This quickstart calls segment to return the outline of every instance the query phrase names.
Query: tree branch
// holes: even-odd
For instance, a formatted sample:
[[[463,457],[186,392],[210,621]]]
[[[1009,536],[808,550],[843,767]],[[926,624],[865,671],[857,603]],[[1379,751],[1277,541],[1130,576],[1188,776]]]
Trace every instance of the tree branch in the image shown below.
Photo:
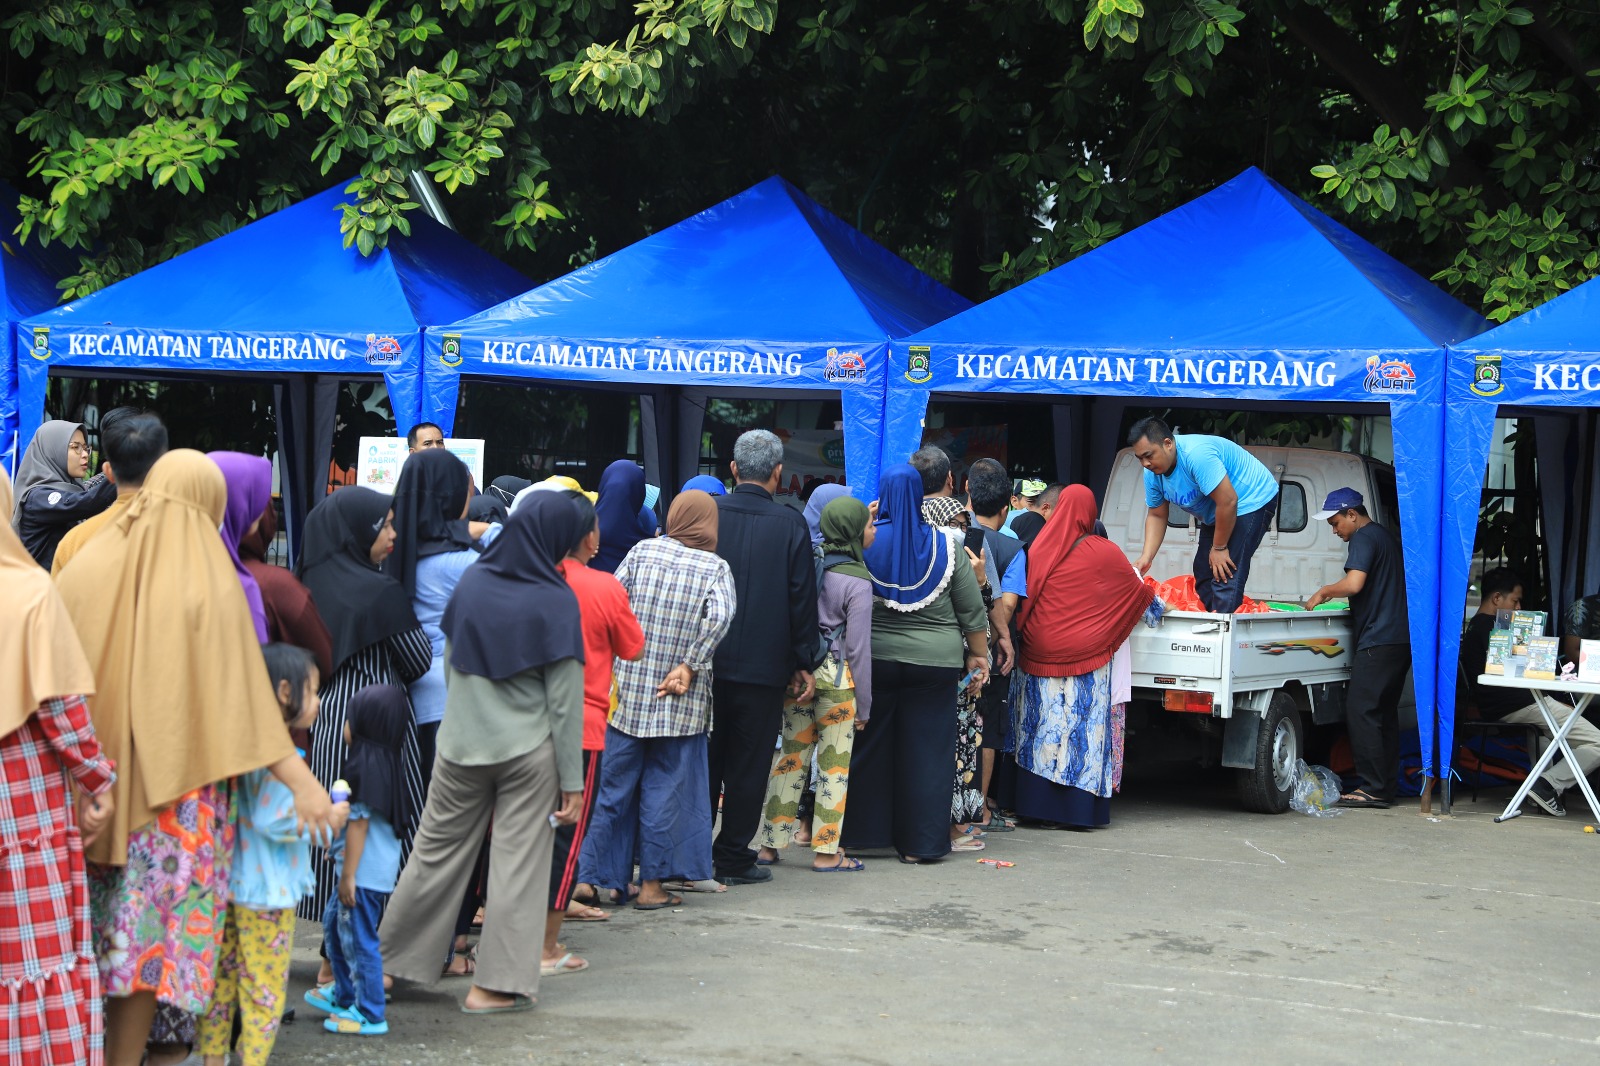
[[[1325,12],[1308,4],[1271,0],[1267,6],[1285,28],[1351,87],[1352,91],[1375,111],[1383,121],[1396,131],[1407,128],[1416,134],[1428,125],[1430,117],[1416,93],[1407,86],[1395,70],[1383,64]],[[1495,196],[1496,183],[1463,151],[1456,152],[1448,169],[1434,172],[1434,184],[1447,187],[1481,186],[1487,199]]]

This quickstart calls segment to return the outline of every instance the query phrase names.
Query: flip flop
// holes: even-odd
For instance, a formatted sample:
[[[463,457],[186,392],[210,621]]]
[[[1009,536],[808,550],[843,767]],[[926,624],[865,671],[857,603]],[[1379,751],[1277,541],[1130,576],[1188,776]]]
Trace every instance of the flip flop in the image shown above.
[[[758,866],[771,866],[781,864],[781,857],[776,857],[769,859],[757,858],[755,864]]]
[[[681,907],[684,901],[682,897],[669,893],[667,900],[657,903],[641,903],[636,901],[632,905],[634,909],[644,911],[651,911]]]
[[[964,836],[951,842],[951,852],[969,852],[985,850],[986,846],[984,841],[968,836]]]
[[[513,1002],[509,1005],[479,1008],[469,1008],[463,1003],[460,1008],[461,1013],[471,1015],[491,1015],[523,1012],[533,1009],[535,1001],[528,996],[519,994],[513,997]]]
[[[663,888],[669,891],[695,893],[715,894],[727,892],[728,887],[713,879],[694,881],[673,879],[663,882]]]
[[[590,967],[588,960],[577,958],[574,953],[569,951],[564,954],[559,960],[553,963],[547,963],[541,962],[541,977],[550,977],[581,972]],[[567,965],[572,961],[576,961],[578,965]]]
[[[459,973],[449,968],[455,962],[453,957],[441,973],[441,978],[457,978],[474,976],[476,972],[476,945],[473,948],[464,953],[455,953],[455,957],[463,959],[465,963],[465,969]]]
[[[841,872],[853,872],[863,870],[866,866],[860,860],[847,856],[841,858],[840,862],[836,865],[828,867],[818,867],[812,866],[812,872],[824,873]]]
[[[1363,808],[1388,809],[1393,806],[1390,802],[1372,796],[1363,789],[1358,789],[1351,793],[1341,794],[1337,806],[1351,808]]]
[[[563,922],[602,922],[609,921],[609,915],[599,907],[574,900],[574,903],[592,913],[584,913],[574,914],[570,908],[565,912]]]

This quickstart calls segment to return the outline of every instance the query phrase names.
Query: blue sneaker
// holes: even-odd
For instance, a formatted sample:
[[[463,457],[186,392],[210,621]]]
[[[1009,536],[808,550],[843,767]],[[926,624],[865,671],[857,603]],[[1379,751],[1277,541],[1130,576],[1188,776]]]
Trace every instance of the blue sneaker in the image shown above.
[[[367,1021],[357,1008],[353,1006],[348,1008],[337,1009],[324,1022],[324,1030],[339,1034],[369,1036],[386,1035],[389,1030],[386,1020],[371,1022]]]
[[[330,982],[323,985],[317,986],[307,991],[303,997],[305,1003],[312,1007],[325,1013],[333,1014],[340,1009],[334,1000],[335,982]]]

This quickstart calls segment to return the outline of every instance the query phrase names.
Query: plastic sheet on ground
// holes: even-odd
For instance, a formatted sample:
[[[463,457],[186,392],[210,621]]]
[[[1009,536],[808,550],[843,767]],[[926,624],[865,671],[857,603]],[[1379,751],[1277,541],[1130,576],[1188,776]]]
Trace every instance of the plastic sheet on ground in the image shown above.
[[[1302,758],[1296,761],[1295,779],[1290,799],[1290,808],[1295,811],[1315,817],[1330,817],[1342,814],[1343,810],[1337,806],[1341,792],[1340,778],[1327,767],[1308,765]]]

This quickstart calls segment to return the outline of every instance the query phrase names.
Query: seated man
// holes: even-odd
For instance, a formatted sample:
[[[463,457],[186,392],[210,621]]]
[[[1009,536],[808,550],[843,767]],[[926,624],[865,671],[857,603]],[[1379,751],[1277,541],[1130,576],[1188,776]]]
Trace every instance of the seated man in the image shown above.
[[[1537,725],[1548,741],[1553,735],[1539,709],[1526,691],[1477,684],[1477,679],[1483,672],[1497,610],[1519,610],[1523,592],[1521,580],[1506,567],[1484,572],[1480,580],[1481,603],[1462,638],[1461,661],[1482,720]],[[1560,759],[1547,769],[1528,794],[1543,811],[1554,816],[1566,815],[1560,794],[1576,783],[1575,770],[1567,760]],[[1587,775],[1600,765],[1600,729],[1580,718],[1568,732],[1568,742],[1583,773]]]

